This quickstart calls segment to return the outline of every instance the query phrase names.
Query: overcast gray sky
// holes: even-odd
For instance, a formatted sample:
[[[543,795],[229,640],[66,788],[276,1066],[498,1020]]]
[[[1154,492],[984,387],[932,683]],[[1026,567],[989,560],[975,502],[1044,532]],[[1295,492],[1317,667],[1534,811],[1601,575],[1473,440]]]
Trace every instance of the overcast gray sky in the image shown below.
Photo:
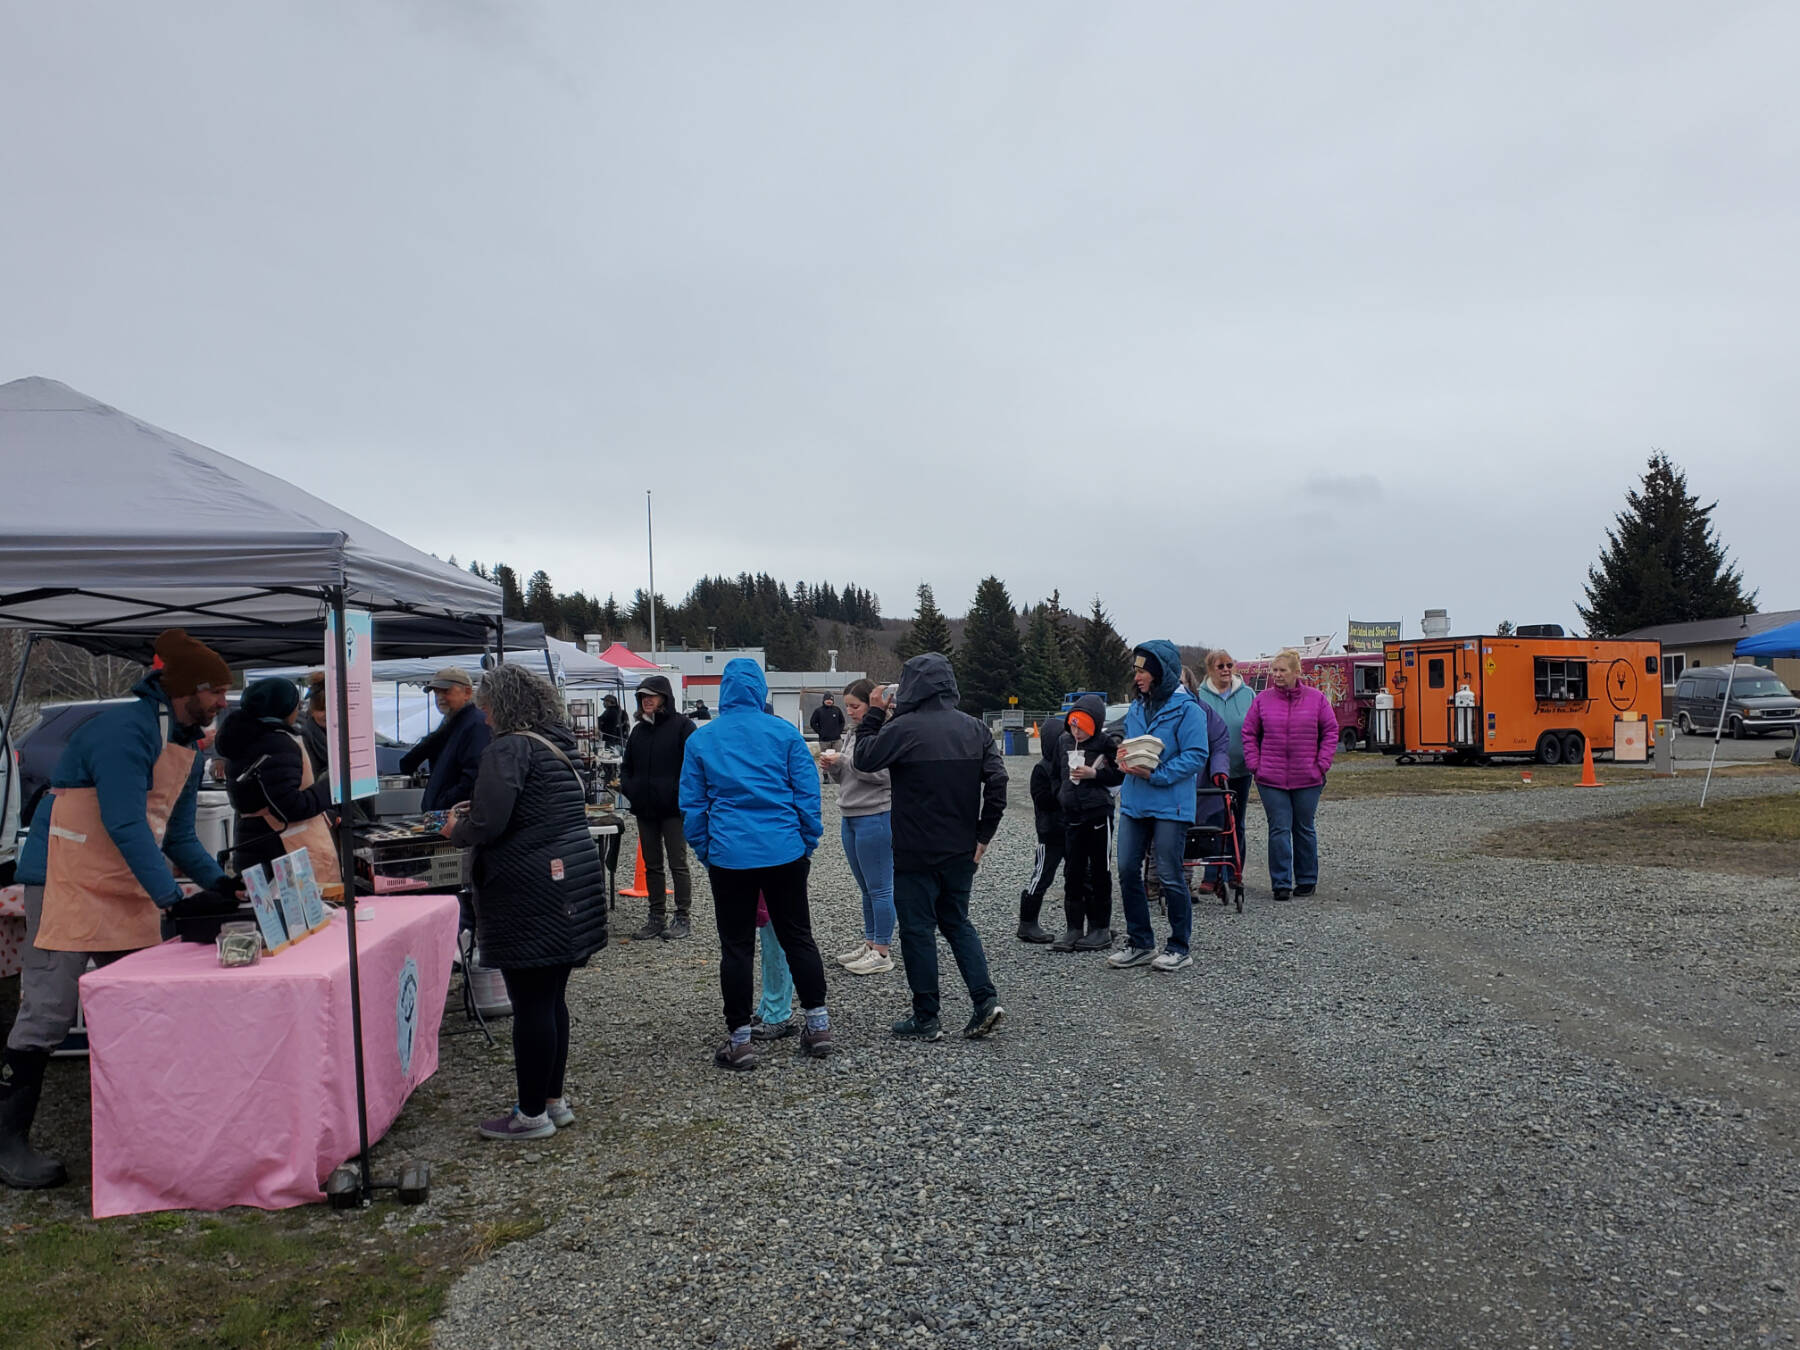
[[[901,617],[922,578],[954,614],[992,571],[1022,600],[1103,596],[1126,633],[1267,649],[1309,633],[1446,606],[1458,630],[1574,618],[1583,571],[1653,446],[1684,464],[1766,609],[1800,607],[1794,571],[1800,228],[1799,6],[1787,3],[1213,4],[612,5],[515,0],[57,4],[0,0],[0,380],[39,373],[284,476],[433,552],[547,569],[559,588],[628,594],[644,582],[644,489],[656,489],[659,590],[677,598],[700,573],[747,570],[868,585]]]

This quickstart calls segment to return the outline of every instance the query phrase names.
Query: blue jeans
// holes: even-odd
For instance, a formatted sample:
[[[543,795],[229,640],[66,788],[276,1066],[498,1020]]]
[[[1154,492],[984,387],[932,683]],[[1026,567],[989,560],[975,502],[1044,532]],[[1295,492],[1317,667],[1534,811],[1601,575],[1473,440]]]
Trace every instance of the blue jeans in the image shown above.
[[[905,973],[913,996],[914,1012],[918,1018],[937,1018],[939,1009],[937,932],[943,933],[975,1006],[996,996],[979,936],[969,918],[969,900],[976,868],[972,857],[917,871],[897,870],[894,875],[894,894]]]
[[[1143,818],[1121,814],[1117,834],[1117,860],[1122,906],[1126,920],[1129,947],[1153,950],[1156,944],[1143,877],[1143,865],[1146,852],[1152,853],[1171,925],[1167,950],[1187,954],[1191,936],[1191,903],[1183,863],[1188,825],[1184,822],[1157,818]]]
[[[1315,817],[1323,786],[1291,790],[1278,789],[1264,783],[1257,783],[1269,830],[1268,859],[1271,887],[1280,890],[1290,890],[1298,886],[1316,886],[1318,879],[1318,855]]]
[[[762,963],[761,976],[761,995],[757,1016],[762,1022],[774,1025],[784,1024],[791,1019],[794,987],[789,966],[772,923],[760,926],[758,933]]]
[[[868,815],[842,817],[840,834],[843,847],[853,875],[861,893],[865,939],[874,945],[885,947],[890,946],[895,925],[894,878],[890,813],[885,811]]]

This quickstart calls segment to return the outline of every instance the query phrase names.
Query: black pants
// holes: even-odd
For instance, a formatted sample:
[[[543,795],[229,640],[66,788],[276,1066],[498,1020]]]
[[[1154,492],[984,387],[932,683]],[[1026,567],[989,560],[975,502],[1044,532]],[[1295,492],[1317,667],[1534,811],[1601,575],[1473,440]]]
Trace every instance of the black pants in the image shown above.
[[[1065,831],[1065,912],[1068,928],[1075,932],[1093,933],[1110,927],[1112,908],[1112,879],[1108,864],[1113,822],[1109,815],[1093,821],[1068,825]]]
[[[1058,866],[1064,862],[1064,836],[1059,830],[1048,838],[1040,839],[1037,846],[1031,879],[1021,896],[1020,921],[1034,923],[1038,920],[1043,899],[1053,883]]]
[[[721,953],[719,971],[727,1027],[733,1031],[751,1024],[753,1004],[753,967],[756,944],[758,894],[762,894],[777,939],[788,962],[803,1010],[825,1006],[826,984],[822,962],[812,934],[807,889],[811,862],[804,857],[779,866],[743,869],[709,867]]]
[[[563,1097],[571,1020],[564,995],[572,966],[566,965],[501,970],[513,1012],[513,1043],[519,1110],[528,1117],[543,1114],[547,1099]]]

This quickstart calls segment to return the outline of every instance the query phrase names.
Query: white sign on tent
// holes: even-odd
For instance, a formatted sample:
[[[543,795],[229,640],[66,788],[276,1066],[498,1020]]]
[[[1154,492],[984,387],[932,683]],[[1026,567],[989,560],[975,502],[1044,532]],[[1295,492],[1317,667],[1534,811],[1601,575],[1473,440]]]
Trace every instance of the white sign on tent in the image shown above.
[[[327,736],[333,801],[338,804],[375,795],[380,788],[373,715],[373,633],[371,613],[361,610],[346,610],[344,645],[347,655],[347,696],[345,704],[349,738],[350,762],[347,776],[341,756],[342,741],[337,699],[327,699]],[[335,612],[327,614],[325,653],[327,689],[337,688],[339,647]],[[345,792],[346,777],[349,783],[348,798]]]

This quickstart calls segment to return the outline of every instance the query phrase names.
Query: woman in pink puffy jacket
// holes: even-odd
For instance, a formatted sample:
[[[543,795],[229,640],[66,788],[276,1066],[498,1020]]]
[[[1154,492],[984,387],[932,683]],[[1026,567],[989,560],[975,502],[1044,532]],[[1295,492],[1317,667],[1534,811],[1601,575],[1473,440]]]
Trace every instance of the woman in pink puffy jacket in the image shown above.
[[[1321,691],[1300,683],[1301,663],[1297,652],[1286,648],[1273,659],[1270,685],[1256,696],[1244,719],[1242,734],[1244,762],[1255,780],[1269,827],[1268,862],[1275,901],[1315,895],[1318,879],[1318,855],[1315,819],[1317,806],[1337,746],[1338,722],[1329,702]]]

